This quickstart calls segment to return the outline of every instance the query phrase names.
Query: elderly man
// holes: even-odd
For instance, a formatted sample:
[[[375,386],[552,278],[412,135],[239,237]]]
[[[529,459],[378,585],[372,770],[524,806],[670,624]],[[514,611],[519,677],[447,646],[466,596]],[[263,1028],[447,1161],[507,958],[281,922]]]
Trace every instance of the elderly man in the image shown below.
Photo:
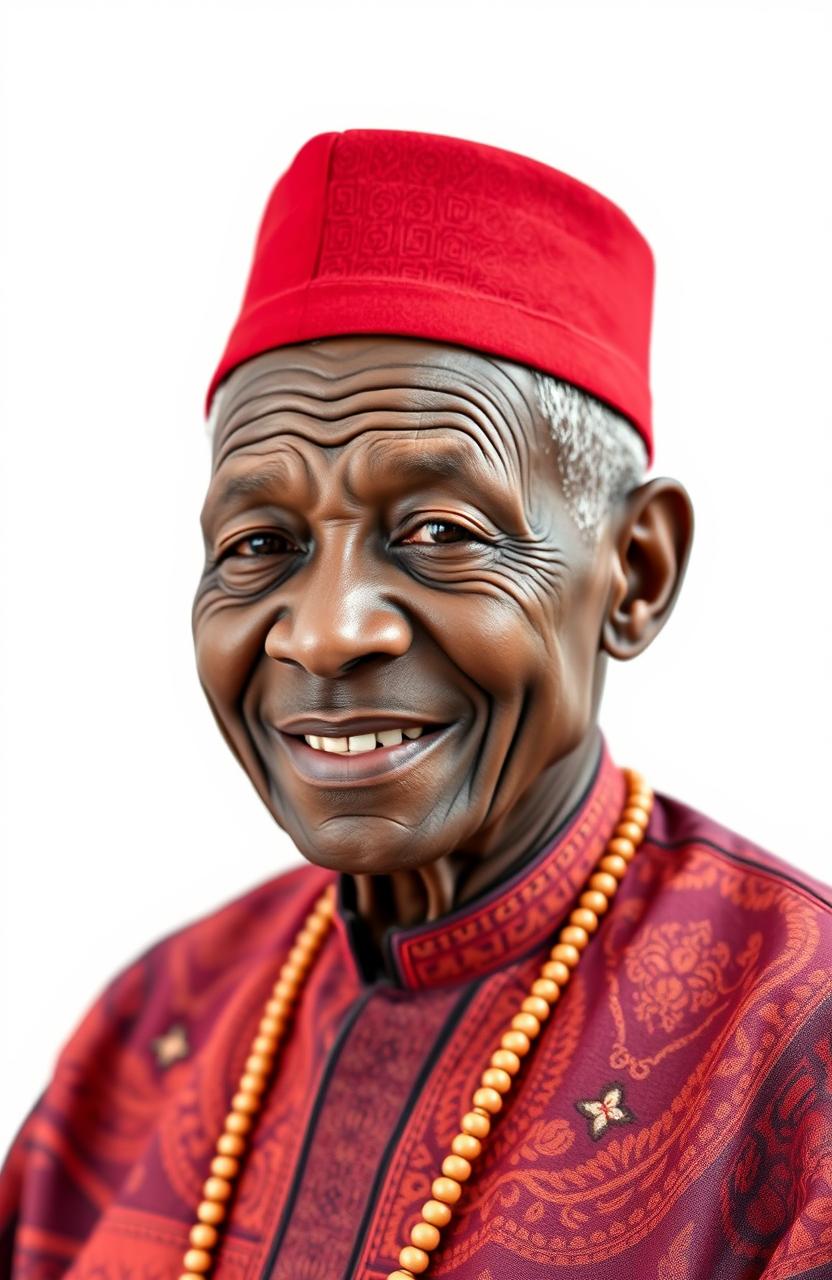
[[[208,393],[214,464],[202,515],[207,559],[192,610],[198,673],[221,732],[264,803],[308,862],[156,945],[112,983],[62,1052],[53,1081],[22,1128],[5,1167],[0,1208],[4,1274],[16,1277],[217,1277],[221,1280],[408,1280],[426,1273],[455,1280],[652,1277],[673,1280],[818,1279],[832,1275],[832,918],[824,887],[615,766],[596,725],[607,659],[636,657],[665,623],[679,591],[692,539],[691,505],[678,482],[644,478],[652,449],[647,364],[652,283],[650,248],[620,210],[579,182],[528,159],[451,138],[357,130],[312,139],[276,186],[263,219],[243,307]]]

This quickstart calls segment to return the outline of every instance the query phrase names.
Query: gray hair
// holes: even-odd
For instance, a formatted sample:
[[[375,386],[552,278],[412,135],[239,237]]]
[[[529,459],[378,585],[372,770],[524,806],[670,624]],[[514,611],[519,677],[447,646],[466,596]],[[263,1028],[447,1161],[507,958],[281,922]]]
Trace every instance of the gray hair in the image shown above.
[[[581,533],[590,541],[596,541],[602,520],[614,501],[642,482],[647,469],[647,451],[641,438],[627,420],[586,392],[553,376],[534,371],[539,403],[556,446],[556,461],[567,506]],[[207,436],[212,440],[226,386],[222,383],[214,394],[205,427]]]
[[[553,376],[534,371],[538,400],[556,446],[556,461],[567,506],[581,533],[590,541],[595,541],[600,531],[601,522],[614,502],[642,482],[647,470],[647,450],[640,436],[626,419],[588,393]]]

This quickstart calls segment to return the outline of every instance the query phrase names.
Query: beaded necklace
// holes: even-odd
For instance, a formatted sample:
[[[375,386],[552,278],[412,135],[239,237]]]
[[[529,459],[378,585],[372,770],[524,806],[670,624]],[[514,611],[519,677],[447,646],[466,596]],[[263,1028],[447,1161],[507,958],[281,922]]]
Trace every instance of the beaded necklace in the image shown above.
[[[561,994],[644,837],[653,803],[653,792],[640,774],[624,769],[628,792],[622,815],[547,959],[493,1052],[447,1156],[431,1186],[431,1194],[399,1255],[399,1268],[388,1275],[387,1280],[411,1280],[424,1273],[459,1200],[494,1122],[532,1045]],[[272,1077],[277,1051],[308,973],[329,930],[335,910],[335,889],[331,885],[315,904],[299,932],[267,1000],[240,1079],[225,1120],[189,1236],[190,1246],[183,1258],[181,1280],[205,1280],[216,1262],[220,1233],[247,1148],[251,1131]]]

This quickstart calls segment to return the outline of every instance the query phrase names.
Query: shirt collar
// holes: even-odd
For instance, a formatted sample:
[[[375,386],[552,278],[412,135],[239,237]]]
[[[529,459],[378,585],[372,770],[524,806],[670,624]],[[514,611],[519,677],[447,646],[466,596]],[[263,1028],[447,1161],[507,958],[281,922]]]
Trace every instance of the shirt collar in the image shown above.
[[[625,790],[624,774],[613,763],[603,738],[595,773],[585,793],[551,841],[499,883],[440,919],[408,928],[391,928],[384,938],[389,975],[399,986],[413,990],[432,989],[465,982],[488,974],[545,945],[577,897],[591,869],[601,855],[623,805]],[[340,876],[337,914],[360,974],[371,980],[362,926],[354,910],[354,891],[350,877]]]

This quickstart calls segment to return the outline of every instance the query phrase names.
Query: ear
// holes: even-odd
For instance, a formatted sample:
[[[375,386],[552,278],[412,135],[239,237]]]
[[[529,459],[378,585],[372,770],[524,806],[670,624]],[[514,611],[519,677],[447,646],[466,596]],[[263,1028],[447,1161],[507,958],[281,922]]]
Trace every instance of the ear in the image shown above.
[[[678,481],[657,477],[628,494],[614,524],[613,560],[609,599],[601,637],[601,647],[614,658],[627,660],[641,653],[659,632],[672,611],[687,567],[693,535],[693,508],[687,492]]]

